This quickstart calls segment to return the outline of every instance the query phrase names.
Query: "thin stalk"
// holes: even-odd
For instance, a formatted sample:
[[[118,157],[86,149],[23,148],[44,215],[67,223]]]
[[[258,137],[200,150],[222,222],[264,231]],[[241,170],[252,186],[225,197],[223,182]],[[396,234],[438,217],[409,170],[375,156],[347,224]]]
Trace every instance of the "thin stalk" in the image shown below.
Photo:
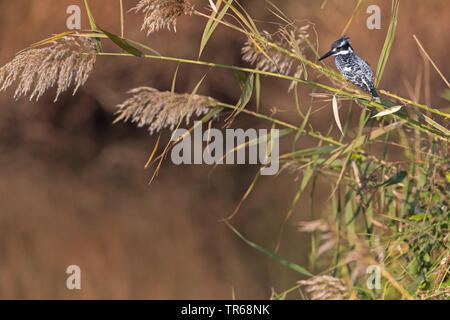
[[[331,75],[339,80],[344,80],[344,78],[339,74],[329,69],[325,68],[299,56],[298,56],[286,49],[277,45],[274,43],[270,42],[265,39],[234,25],[219,19],[209,16],[198,11],[194,11],[194,14],[209,19],[216,21],[221,24],[244,34],[249,37],[256,38],[261,41],[262,41],[267,45],[272,47],[280,51],[294,59],[298,60],[321,72],[325,74]]]
[[[299,130],[299,127],[268,116],[255,112],[247,110],[248,109],[243,109],[242,112],[259,118],[267,120],[285,127],[293,129],[297,131]],[[307,134],[313,137],[330,143],[339,146],[343,146],[343,144],[328,137],[325,137],[314,131],[310,130],[311,131],[305,131]],[[218,102],[217,105],[236,110],[236,106],[220,102]]]
[[[337,93],[345,93],[337,89],[315,82],[309,81],[304,80],[294,77],[277,73],[259,70],[257,69],[227,65],[210,62],[180,58],[164,56],[148,55],[143,55],[142,57],[146,58],[185,63],[219,68],[228,69],[236,71],[240,71],[264,75],[297,82],[305,84],[310,85],[331,91]],[[118,53],[98,52],[97,55],[104,56],[123,56],[136,57],[129,53]],[[351,94],[347,93],[347,96],[355,98]]]
[[[270,46],[294,59],[298,60],[307,65],[319,71],[324,74],[326,74],[341,82],[346,82],[343,76],[327,68],[321,66],[299,56],[282,47],[279,46],[260,37],[259,41],[264,41],[266,45]],[[378,90],[387,96],[397,99],[415,106],[422,109],[439,115],[450,119],[450,114],[445,113],[433,108],[423,105],[401,97],[383,90]],[[212,19],[217,22],[232,29],[242,33],[249,37],[259,37],[241,28],[229,23],[219,19],[211,17],[198,11],[195,11],[194,14],[208,19]]]
[[[388,92],[384,90],[379,90],[379,92],[383,94],[392,98],[394,98],[422,109],[433,113],[437,114],[446,118],[450,118],[450,114],[441,111],[437,109],[432,108],[425,105],[420,104],[402,97],[396,95],[392,93]]]
[[[353,99],[357,98],[355,95],[338,89],[315,82],[303,80],[292,76],[250,68],[240,67],[196,60],[164,56],[146,55],[141,56],[150,59],[154,59],[177,62],[207,66],[212,68],[216,67],[219,68],[258,74],[275,77],[276,78],[299,82],[300,83],[313,86],[327,90]],[[430,128],[421,126],[420,123],[411,119],[405,119],[405,117],[397,114],[392,114],[392,116],[398,119],[405,120],[408,125],[418,130],[435,136],[446,141],[450,138],[448,136]],[[106,56],[121,56],[136,57],[129,53],[116,53],[98,52],[97,55]],[[385,106],[373,101],[369,101],[364,104],[374,107],[380,110],[385,110]]]

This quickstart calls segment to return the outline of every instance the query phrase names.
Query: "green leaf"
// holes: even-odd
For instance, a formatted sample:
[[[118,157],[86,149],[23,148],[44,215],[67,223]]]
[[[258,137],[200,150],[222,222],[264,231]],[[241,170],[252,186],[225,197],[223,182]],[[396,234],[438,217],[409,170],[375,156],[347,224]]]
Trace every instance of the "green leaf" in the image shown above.
[[[243,91],[245,86],[245,84],[247,80],[247,73],[243,71],[239,70],[234,70],[234,73],[238,80],[241,91]]]
[[[429,124],[436,128],[438,130],[439,130],[449,137],[450,137],[450,130],[446,129],[446,128],[435,121],[426,115],[412,108],[411,110],[420,118],[427,122]]]
[[[234,116],[237,116],[246,106],[249,102],[253,94],[254,84],[254,73],[251,73],[251,74],[247,76],[245,81],[242,85],[242,81],[241,83],[242,93],[240,98],[236,106],[236,110]]]
[[[161,56],[161,54],[157,51],[156,50],[145,45],[139,42],[130,39],[122,38],[125,40],[129,43],[133,45],[138,46],[151,52],[158,56]]]
[[[304,157],[323,154],[330,153],[334,151],[339,148],[339,146],[333,145],[329,145],[327,146],[322,146],[310,148],[305,149],[296,151],[290,153],[284,154],[279,159],[291,157],[296,158]]]
[[[127,52],[135,56],[140,57],[144,56],[144,54],[138,49],[130,45],[128,41],[114,34],[110,33],[106,30],[100,29],[104,34],[108,36],[108,38],[121,48]]]
[[[421,214],[414,215],[409,218],[410,220],[421,221],[424,219],[425,215],[424,213],[419,213]]]
[[[310,277],[314,275],[304,268],[298,265],[283,258],[275,253],[272,252],[264,248],[249,240],[248,240],[232,226],[229,222],[225,221],[224,221],[231,230],[240,238],[246,243],[250,246],[254,248],[282,264],[295,271],[299,273]]]
[[[256,74],[255,82],[255,86],[256,104],[256,112],[259,112],[260,105],[261,91],[261,85],[260,74]]]
[[[225,4],[225,5],[219,13],[218,16],[217,12],[213,11],[204,29],[201,41],[199,53],[198,57],[200,58],[201,55],[206,45],[212,34],[217,27],[220,20],[222,20],[224,16],[229,8],[232,2],[232,0],[230,2]],[[220,8],[220,6],[222,2],[222,0],[218,0],[216,4],[216,8]]]
[[[254,83],[254,75],[252,72],[247,78],[243,88],[241,97],[239,103],[240,107],[243,108],[247,105],[250,100],[253,93]]]
[[[74,34],[76,32],[72,30],[68,30],[70,31],[67,31],[54,35],[53,36],[35,43],[33,44],[29,47],[18,52],[19,53],[20,53],[31,48],[39,47],[58,40],[70,34]]]
[[[304,118],[302,123],[298,130],[293,142],[293,149],[294,151],[295,150],[295,146],[302,133],[305,131],[304,129],[306,125],[310,115],[311,113],[312,107],[311,105],[308,111],[308,112]]]

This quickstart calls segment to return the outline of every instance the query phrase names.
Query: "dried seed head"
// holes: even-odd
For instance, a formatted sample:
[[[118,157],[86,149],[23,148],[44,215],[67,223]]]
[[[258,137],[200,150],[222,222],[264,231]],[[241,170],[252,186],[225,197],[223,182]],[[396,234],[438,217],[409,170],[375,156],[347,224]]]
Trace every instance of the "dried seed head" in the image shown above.
[[[440,265],[433,273],[434,275],[435,273],[435,278],[434,285],[433,289],[437,288],[439,285],[444,279],[448,273],[449,272],[450,262],[450,255],[446,257],[445,257],[441,260]],[[448,292],[449,294],[450,292],[450,291]]]
[[[354,249],[348,252],[343,260],[344,264],[352,264],[351,280],[353,284],[357,278],[365,274],[367,269],[371,265],[373,265],[372,250],[366,243],[357,240],[355,245]],[[383,263],[382,261],[379,263]]]
[[[308,294],[311,300],[341,300],[345,299],[348,295],[349,290],[345,284],[343,280],[330,276],[316,276],[311,278],[307,280],[298,281],[298,283],[305,286],[305,290]]]
[[[418,291],[418,299],[423,300],[449,300],[450,298],[450,288],[449,286],[438,289],[426,290],[422,290]]]
[[[144,21],[141,30],[147,29],[147,36],[154,32],[166,27],[170,30],[171,24],[176,32],[176,21],[179,16],[183,15],[192,15],[195,7],[185,0],[140,0],[138,4],[130,10],[137,12],[142,11],[145,15]]]
[[[255,43],[256,39],[248,39],[245,43],[244,47],[241,50],[243,56],[242,57],[243,60],[251,64],[256,66],[256,68],[262,71],[274,72],[286,75],[289,74],[293,63],[293,61],[290,57],[283,53],[275,49],[271,48],[262,49],[267,53],[265,55],[260,49],[262,45]],[[278,45],[280,44],[273,40],[274,36],[266,31],[263,31],[261,36],[265,41],[274,43]]]
[[[319,220],[305,221],[301,221],[297,224],[298,226],[298,230],[301,232],[311,232],[318,231],[325,232],[330,231],[330,229],[328,225],[325,221],[318,219]]]
[[[73,37],[67,36],[54,41],[48,47],[28,49],[17,54],[15,58],[0,69],[0,91],[6,90],[15,80],[20,79],[14,95],[15,100],[30,93],[30,101],[34,98],[39,99],[47,89],[57,84],[57,94],[55,100],[56,101],[61,93],[67,90],[71,85],[73,80],[75,85],[74,94],[87,80],[96,60],[96,44],[92,39],[84,37]]]
[[[331,223],[323,220],[314,220],[312,221],[301,221],[297,224],[298,228],[298,231],[303,232],[314,232],[319,231],[321,232],[320,239],[320,244],[316,252],[316,258],[323,254],[336,247],[339,239],[336,234],[334,229]]]
[[[184,117],[186,118],[186,124],[188,124],[191,117],[194,115],[198,117],[207,113],[217,102],[212,98],[199,95],[181,94],[169,92],[162,92],[150,87],[139,87],[129,91],[133,96],[117,106],[120,109],[115,113],[118,114],[115,123],[122,120],[126,122],[129,120],[136,123],[139,127],[148,126],[148,131],[152,134],[168,127],[173,130]]]
[[[248,39],[241,51],[243,56],[243,60],[250,63],[260,70],[277,73],[285,75],[290,75],[293,64],[298,61],[297,60],[273,47],[266,45],[266,42],[270,42],[291,52],[302,57],[303,50],[305,46],[305,39],[309,37],[308,31],[309,25],[298,27],[293,25],[286,27],[282,27],[274,35],[264,30],[261,34],[262,40],[252,39]],[[295,73],[298,77],[301,73],[302,67],[299,64]]]

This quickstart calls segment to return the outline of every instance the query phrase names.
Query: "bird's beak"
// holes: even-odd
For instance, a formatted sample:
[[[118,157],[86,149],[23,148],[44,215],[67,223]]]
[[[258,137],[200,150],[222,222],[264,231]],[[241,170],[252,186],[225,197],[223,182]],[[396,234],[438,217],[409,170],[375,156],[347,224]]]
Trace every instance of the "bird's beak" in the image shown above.
[[[333,49],[332,51],[331,49],[330,51],[325,54],[325,55],[318,59],[318,61],[320,61],[328,57],[334,53]]]

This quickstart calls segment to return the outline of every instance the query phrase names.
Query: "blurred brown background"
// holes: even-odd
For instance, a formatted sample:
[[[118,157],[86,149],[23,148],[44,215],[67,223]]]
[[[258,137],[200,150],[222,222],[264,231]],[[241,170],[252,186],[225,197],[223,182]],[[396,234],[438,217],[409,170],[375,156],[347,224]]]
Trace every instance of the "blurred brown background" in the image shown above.
[[[133,58],[99,57],[88,83],[73,97],[66,92],[57,103],[52,103],[56,91],[49,91],[38,103],[12,99],[13,88],[0,95],[0,298],[76,298],[231,299],[233,287],[237,298],[269,298],[272,287],[278,292],[288,288],[301,277],[249,247],[235,236],[219,219],[231,214],[258,169],[254,166],[222,166],[215,169],[205,166],[174,166],[167,160],[155,182],[148,186],[152,171],[143,168],[157,138],[131,124],[112,124],[115,105],[125,100],[127,90],[139,86],[149,86],[169,91],[176,64]],[[411,35],[416,34],[436,63],[447,76],[450,65],[448,57],[450,8],[446,0],[407,0],[401,2],[397,36],[380,87],[408,98],[411,94],[406,81],[414,88],[418,72],[423,72],[423,60]],[[35,42],[66,29],[66,8],[73,3],[82,7],[83,28],[89,27],[81,0],[0,0],[1,39],[0,64],[4,65],[20,50]],[[262,177],[232,223],[248,238],[270,249],[276,245],[279,229],[298,187],[295,175],[283,173],[277,177]],[[319,52],[324,53],[339,36],[358,1],[329,0],[322,10],[319,0],[282,0],[275,3],[301,24],[308,20],[314,23],[319,37]],[[140,30],[143,15],[127,13],[125,36],[144,42],[165,55],[196,59],[205,21],[196,16],[179,18],[177,33],[163,31],[147,38]],[[388,26],[391,1],[367,1],[347,32],[356,51],[375,68]],[[242,36],[220,27],[204,53],[203,60],[240,65],[240,48],[245,40]],[[274,106],[278,111],[277,116],[298,124],[293,96],[286,93],[288,83],[263,79],[263,109],[267,114]],[[213,69],[199,91],[230,103],[235,103],[241,92],[232,72]],[[309,237],[296,231],[292,224],[287,224],[279,252],[284,257],[304,266],[308,265]],[[90,0],[98,25],[112,32],[119,33],[118,0]],[[176,91],[189,93],[208,69],[183,65],[178,76]],[[419,101],[442,107],[448,106],[439,96],[446,86],[431,69],[428,95],[423,84]],[[275,20],[263,0],[241,1],[253,17],[261,21],[261,27],[274,31],[273,26],[262,22]],[[82,272],[82,291],[70,291],[65,288],[66,267],[72,264],[80,265]],[[382,30],[367,30],[365,9],[371,4],[379,4],[382,9]],[[311,121],[317,129],[326,130],[332,120],[331,108],[318,108]],[[328,185],[319,179],[318,191],[313,195],[316,215],[326,208]],[[310,219],[308,190],[302,197],[291,220]],[[269,126],[250,117],[240,116],[234,127]],[[308,107],[310,88],[300,87],[302,107]],[[208,0],[193,1],[198,9],[206,8]],[[309,146],[312,142],[302,138],[299,146]],[[131,8],[137,1],[127,0],[124,7]],[[105,44],[108,50],[118,50],[113,46]],[[170,136],[165,131],[162,142]]]

